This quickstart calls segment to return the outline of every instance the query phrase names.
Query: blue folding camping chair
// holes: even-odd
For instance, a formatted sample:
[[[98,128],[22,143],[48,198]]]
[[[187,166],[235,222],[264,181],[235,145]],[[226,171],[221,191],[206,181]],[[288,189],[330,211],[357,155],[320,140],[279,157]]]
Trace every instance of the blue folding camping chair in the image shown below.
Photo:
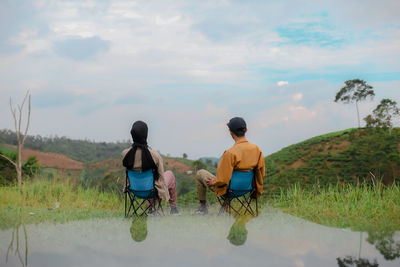
[[[162,207],[161,201],[158,196],[158,193],[154,185],[154,179],[153,170],[141,171],[126,170],[125,202],[125,217],[128,217],[132,210],[132,215],[140,216],[149,214],[150,211],[156,215],[160,215],[160,209],[163,215],[164,213]]]
[[[249,171],[233,171],[228,190],[225,195],[217,198],[221,206],[219,213],[220,214],[226,211],[234,216],[240,215],[240,211],[244,208],[244,214],[249,213],[253,216],[258,216],[258,202],[256,197],[255,199],[255,213],[251,205],[252,199],[252,195],[256,193],[255,182],[254,169]],[[233,203],[238,203],[240,207],[235,207]]]

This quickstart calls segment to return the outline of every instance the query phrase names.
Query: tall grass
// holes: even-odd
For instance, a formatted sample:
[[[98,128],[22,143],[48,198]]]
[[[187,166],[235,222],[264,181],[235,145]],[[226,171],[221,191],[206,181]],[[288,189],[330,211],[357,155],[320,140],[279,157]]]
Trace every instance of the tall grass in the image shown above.
[[[67,181],[48,180],[40,178],[32,182],[28,182],[22,187],[12,186],[0,187],[0,229],[6,229],[22,221],[25,223],[37,223],[45,221],[64,222],[71,220],[84,219],[100,217],[112,217],[122,215],[123,199],[119,194],[111,192],[101,192],[95,188],[84,188],[78,184]]]
[[[272,205],[287,213],[321,224],[336,227],[367,231],[387,229],[392,230],[400,230],[400,185],[386,186],[379,184],[373,186],[363,185],[358,186],[350,185],[341,185],[325,187],[312,190],[308,189],[304,189],[297,185],[281,192],[280,196],[271,199],[267,202]]]
[[[281,194],[267,197],[267,203],[285,212],[304,219],[328,226],[344,228],[350,228],[354,230],[371,231],[389,230],[393,231],[400,230],[400,185],[395,185],[388,187],[378,184],[374,186],[339,185],[320,188],[316,185],[314,189],[305,189],[297,185],[281,191]],[[58,222],[65,222],[71,220],[123,216],[123,198],[120,194],[111,192],[101,192],[94,188],[85,188],[73,182],[42,179],[38,179],[31,182],[27,182],[22,188],[14,186],[0,187],[0,229],[9,228],[22,221],[26,223],[37,223],[45,221]],[[196,189],[189,193],[179,197],[178,202],[179,207],[193,207],[197,205]],[[216,205],[214,193],[210,192],[206,196],[210,204]]]
[[[77,208],[101,210],[117,210],[121,209],[121,198],[117,193],[101,192],[94,188],[84,188],[77,184],[66,181],[61,182],[54,180],[49,180],[42,179],[27,183],[22,187],[13,186],[7,187],[0,187],[0,201],[1,205],[18,206],[40,208],[55,208],[58,201],[60,209],[72,209]]]

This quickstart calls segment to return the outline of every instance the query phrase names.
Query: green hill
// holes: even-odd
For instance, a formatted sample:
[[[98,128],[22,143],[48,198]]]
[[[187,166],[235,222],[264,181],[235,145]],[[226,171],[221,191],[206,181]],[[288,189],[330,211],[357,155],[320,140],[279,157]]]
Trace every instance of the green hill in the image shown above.
[[[335,132],[315,137],[290,146],[270,155],[265,158],[267,171],[265,182],[265,188],[270,191],[274,191],[280,188],[299,183],[305,186],[324,186],[329,184],[366,182],[370,183],[376,180],[379,180],[386,184],[391,184],[395,181],[400,181],[400,156],[399,152],[400,144],[400,128],[395,128],[390,135],[387,130],[372,128],[366,129],[348,129],[343,131]]]
[[[24,147],[27,148],[44,152],[50,152],[62,154],[78,161],[87,162],[91,162],[103,160],[111,158],[119,158],[122,150],[130,146],[131,142],[118,142],[114,143],[106,142],[95,142],[87,140],[75,140],[64,137],[50,137],[34,136],[28,135]],[[0,143],[12,145],[17,145],[17,138],[15,132],[4,129],[0,131]]]

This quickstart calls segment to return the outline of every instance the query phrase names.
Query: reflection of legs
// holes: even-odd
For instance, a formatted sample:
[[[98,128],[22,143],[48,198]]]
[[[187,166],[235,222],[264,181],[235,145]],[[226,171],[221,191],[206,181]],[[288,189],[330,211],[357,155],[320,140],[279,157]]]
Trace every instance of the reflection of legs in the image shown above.
[[[205,214],[208,212],[206,204],[206,195],[207,189],[214,191],[214,187],[208,187],[206,182],[212,179],[216,177],[215,176],[206,170],[202,169],[197,172],[196,177],[197,184],[198,198],[200,202],[200,207],[196,212],[196,213],[201,214]]]
[[[172,171],[168,170],[169,171],[164,172],[164,179],[169,191],[170,199],[169,201],[171,210],[171,214],[178,214],[179,212],[177,209],[177,198],[176,181],[175,177]]]

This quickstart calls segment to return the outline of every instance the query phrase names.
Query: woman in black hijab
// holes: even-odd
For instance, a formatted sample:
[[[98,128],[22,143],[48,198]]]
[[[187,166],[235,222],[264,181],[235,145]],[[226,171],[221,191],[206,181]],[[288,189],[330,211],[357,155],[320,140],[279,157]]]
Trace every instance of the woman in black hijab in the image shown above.
[[[157,182],[159,175],[157,171],[157,167],[152,157],[147,144],[148,128],[145,122],[140,121],[136,121],[133,125],[130,133],[132,137],[134,143],[133,143],[132,147],[125,156],[123,160],[123,166],[128,169],[133,170],[135,161],[135,157],[137,149],[140,148],[141,152],[141,157],[142,161],[141,166],[141,171],[146,171],[151,169],[153,170],[154,178]]]
[[[130,132],[132,137],[133,143],[131,148],[126,149],[122,152],[123,158],[123,166],[130,170],[135,170],[146,171],[151,169],[154,175],[155,185],[160,199],[170,202],[171,214],[179,214],[176,205],[176,181],[174,175],[164,175],[163,161],[162,158],[158,152],[150,148],[147,143],[148,129],[147,124],[142,121],[135,121]]]

